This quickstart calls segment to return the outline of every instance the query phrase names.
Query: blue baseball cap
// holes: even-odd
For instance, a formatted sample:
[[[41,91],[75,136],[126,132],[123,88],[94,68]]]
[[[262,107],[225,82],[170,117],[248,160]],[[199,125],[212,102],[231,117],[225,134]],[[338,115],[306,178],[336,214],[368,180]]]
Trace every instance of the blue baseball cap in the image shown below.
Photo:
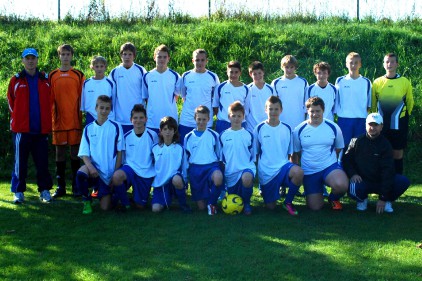
[[[29,48],[25,49],[22,53],[22,58],[24,58],[29,55],[32,55],[38,58],[38,54],[36,50],[33,48]]]

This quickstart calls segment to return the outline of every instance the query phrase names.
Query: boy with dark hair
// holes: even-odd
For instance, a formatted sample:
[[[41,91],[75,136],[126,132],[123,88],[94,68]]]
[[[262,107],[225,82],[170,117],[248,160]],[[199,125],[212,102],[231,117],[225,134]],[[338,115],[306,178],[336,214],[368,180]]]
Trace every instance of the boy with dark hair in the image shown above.
[[[52,142],[56,149],[56,166],[57,188],[53,196],[56,198],[66,195],[66,182],[65,178],[66,164],[66,152],[68,145],[70,148],[70,153],[72,176],[72,192],[75,197],[80,195],[76,188],[76,174],[80,166],[80,160],[77,155],[82,135],[82,113],[80,112],[82,87],[85,80],[84,74],[80,71],[73,68],[71,64],[75,50],[69,44],[63,44],[58,47],[57,52],[61,63],[60,68],[54,70],[50,73],[49,78],[53,103],[52,118],[52,127],[53,131],[52,138]]]
[[[102,95],[97,98],[96,106],[97,116],[97,120],[87,125],[84,129],[78,156],[83,160],[84,164],[77,173],[77,183],[79,190],[82,194],[82,198],[84,205],[83,214],[88,214],[92,213],[91,201],[91,197],[88,191],[89,187],[94,187],[98,192],[97,198],[100,198],[101,209],[108,210],[111,208],[112,178],[113,174],[121,165],[121,152],[123,148],[123,142],[122,129],[119,123],[108,119],[112,104],[112,100],[107,95]]]
[[[44,72],[40,72],[37,67],[38,61],[38,52],[32,48],[26,48],[21,55],[24,68],[21,72],[12,77],[9,83],[7,93],[7,97],[10,113],[10,129],[12,133],[14,150],[15,150],[14,169],[12,173],[11,187],[11,191],[14,195],[13,203],[19,204],[24,202],[24,193],[27,187],[26,185],[27,169],[29,154],[31,154],[37,171],[37,183],[41,202],[51,202],[50,190],[53,184],[51,176],[48,170],[48,135],[51,131],[51,109],[50,86],[48,82],[48,77]]]

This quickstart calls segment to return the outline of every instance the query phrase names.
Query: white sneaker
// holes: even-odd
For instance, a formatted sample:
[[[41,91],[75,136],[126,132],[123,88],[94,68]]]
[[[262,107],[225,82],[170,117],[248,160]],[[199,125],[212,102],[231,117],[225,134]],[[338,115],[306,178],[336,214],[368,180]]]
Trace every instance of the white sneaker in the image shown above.
[[[17,192],[13,194],[15,195],[14,196],[13,203],[18,204],[20,204],[24,202],[24,193],[22,192]]]
[[[364,199],[364,200],[360,202],[358,200],[356,209],[360,211],[365,211],[367,209],[368,199]]]
[[[52,202],[51,201],[51,196],[49,191],[48,190],[44,190],[40,193],[40,197],[39,197],[41,202],[46,203]]]
[[[389,213],[393,213],[394,209],[393,211],[392,204],[392,202],[388,201],[387,200],[384,208],[384,212]]]

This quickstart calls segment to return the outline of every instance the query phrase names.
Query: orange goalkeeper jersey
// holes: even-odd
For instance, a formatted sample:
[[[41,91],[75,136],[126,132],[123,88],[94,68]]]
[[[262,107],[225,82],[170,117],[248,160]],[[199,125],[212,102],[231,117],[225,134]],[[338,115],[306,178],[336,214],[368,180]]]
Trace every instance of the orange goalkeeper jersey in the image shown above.
[[[84,74],[80,71],[73,68],[67,71],[62,71],[59,69],[52,71],[49,75],[52,103],[53,104],[52,111],[52,128],[53,132],[78,129],[78,130],[82,130],[82,114],[80,110],[82,88],[85,78]]]

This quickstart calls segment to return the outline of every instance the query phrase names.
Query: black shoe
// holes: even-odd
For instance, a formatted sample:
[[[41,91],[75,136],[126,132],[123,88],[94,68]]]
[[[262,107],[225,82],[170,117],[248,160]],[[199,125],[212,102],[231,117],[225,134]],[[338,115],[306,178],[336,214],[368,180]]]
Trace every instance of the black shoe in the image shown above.
[[[57,188],[53,194],[54,195],[51,197],[56,198],[62,197],[66,195],[66,189],[64,188],[59,188],[61,187]]]

